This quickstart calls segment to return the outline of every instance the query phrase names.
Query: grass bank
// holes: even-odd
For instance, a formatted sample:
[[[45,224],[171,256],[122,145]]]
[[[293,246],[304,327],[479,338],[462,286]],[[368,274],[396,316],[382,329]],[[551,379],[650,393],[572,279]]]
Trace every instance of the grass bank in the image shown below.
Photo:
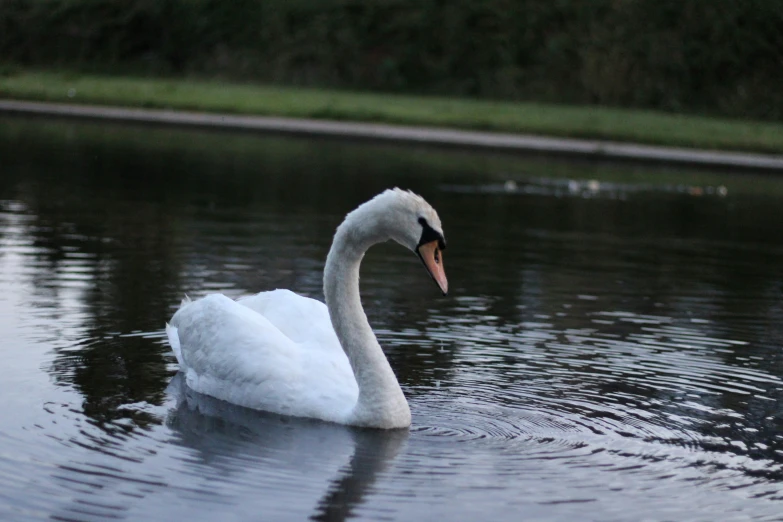
[[[680,147],[777,153],[783,153],[783,124],[689,116],[635,110],[485,101],[467,99],[393,95],[235,84],[189,79],[154,79],[44,72],[20,72],[0,76],[0,98],[213,112],[239,114],[341,120],[442,127],[608,140]]]

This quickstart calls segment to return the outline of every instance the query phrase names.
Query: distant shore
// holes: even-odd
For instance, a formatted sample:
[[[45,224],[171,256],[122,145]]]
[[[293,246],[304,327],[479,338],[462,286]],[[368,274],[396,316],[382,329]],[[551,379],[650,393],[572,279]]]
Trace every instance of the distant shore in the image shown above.
[[[783,170],[783,124],[718,119],[596,107],[577,107],[441,98],[417,97],[230,84],[214,82],[37,73],[21,73],[0,78],[0,112],[8,112],[225,128],[424,143],[438,145],[538,152],[734,168]]]

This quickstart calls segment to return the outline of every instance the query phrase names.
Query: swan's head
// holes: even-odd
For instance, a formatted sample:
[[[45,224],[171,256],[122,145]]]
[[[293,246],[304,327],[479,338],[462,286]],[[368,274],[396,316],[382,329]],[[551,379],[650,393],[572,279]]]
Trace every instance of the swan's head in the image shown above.
[[[448,284],[443,265],[443,251],[446,246],[442,225],[436,211],[421,196],[396,188],[383,192],[351,213],[360,219],[365,230],[372,229],[379,234],[378,240],[392,239],[416,253],[423,263],[427,271],[445,296],[448,292]],[[347,221],[353,216],[349,215]]]

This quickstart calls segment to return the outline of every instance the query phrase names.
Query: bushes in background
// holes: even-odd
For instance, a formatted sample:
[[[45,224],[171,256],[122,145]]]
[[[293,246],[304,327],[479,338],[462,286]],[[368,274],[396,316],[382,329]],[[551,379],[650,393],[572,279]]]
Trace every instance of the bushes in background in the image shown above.
[[[592,103],[783,120],[783,1],[771,0],[229,0],[0,0],[0,62],[29,66],[131,74],[192,75],[288,84],[570,103]]]

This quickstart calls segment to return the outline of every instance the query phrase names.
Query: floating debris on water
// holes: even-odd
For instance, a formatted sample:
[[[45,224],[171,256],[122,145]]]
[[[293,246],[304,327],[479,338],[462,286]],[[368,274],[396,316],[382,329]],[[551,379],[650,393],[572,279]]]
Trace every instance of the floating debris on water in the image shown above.
[[[705,185],[635,183],[625,183],[602,181],[592,179],[586,180],[572,179],[528,178],[520,180],[509,179],[501,183],[492,183],[477,185],[445,185],[441,187],[445,190],[451,192],[474,193],[485,193],[492,194],[496,193],[517,194],[563,197],[581,197],[585,198],[602,197],[617,199],[624,199],[631,194],[651,192],[678,193],[694,197],[713,196],[724,197],[728,196],[728,188],[723,185],[715,186]]]

